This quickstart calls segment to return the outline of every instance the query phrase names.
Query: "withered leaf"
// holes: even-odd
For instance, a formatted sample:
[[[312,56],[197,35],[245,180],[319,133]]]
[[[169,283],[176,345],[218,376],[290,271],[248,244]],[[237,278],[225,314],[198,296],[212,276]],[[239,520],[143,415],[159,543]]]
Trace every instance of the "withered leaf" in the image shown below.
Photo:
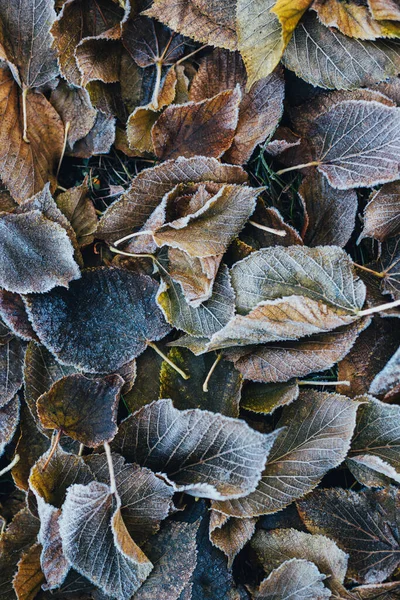
[[[400,195],[400,186],[398,182],[394,182],[383,185],[379,191],[374,193],[364,210],[364,228],[360,236],[359,240],[365,237],[372,237],[381,242],[400,233],[400,205],[399,201]]]
[[[398,502],[398,491],[394,488],[356,493],[350,490],[336,489],[320,490],[314,492],[298,503],[300,513],[308,529],[313,533],[326,534],[338,544],[340,548],[349,554],[349,568],[347,576],[360,583],[379,583],[387,578],[397,567],[399,563],[399,544],[397,536]]]
[[[46,292],[58,285],[66,287],[71,280],[79,278],[80,270],[74,259],[74,249],[65,229],[57,223],[49,220],[36,210],[20,214],[3,214],[0,218],[1,245],[0,250],[3,257],[0,273],[0,285],[8,291],[24,294]]]
[[[18,396],[16,395],[6,404],[0,408],[0,456],[3,454],[5,447],[12,439],[19,423],[20,403]]]
[[[357,600],[375,600],[379,597],[379,600],[398,600],[400,592],[400,583],[396,581],[382,584],[359,586],[353,589],[352,592]]]
[[[37,497],[38,508],[38,512],[40,519],[40,528],[38,536],[38,540],[41,546],[40,561],[41,569],[47,582],[42,587],[46,589],[56,589],[64,582],[70,569],[69,561],[65,558],[62,547],[62,542],[59,529],[59,518],[61,514],[61,510],[46,503],[41,497]]]
[[[215,48],[212,53],[208,54],[201,59],[198,70],[194,76],[190,88],[190,100],[197,102],[214,96],[223,91],[234,88],[238,84],[242,90],[245,87],[247,79],[246,72],[242,59],[239,52],[232,52],[219,48]]]
[[[123,400],[131,413],[132,413],[148,403],[149,399],[159,397],[160,380],[160,371],[163,360],[159,354],[155,352],[152,348],[148,348],[143,354],[136,359],[137,371],[136,379],[132,388],[129,393],[123,393]],[[152,377],[147,376],[152,372]]]
[[[267,228],[278,230],[284,232],[284,236],[279,235],[251,225],[241,232],[240,239],[256,250],[266,247],[275,246],[280,246],[303,245],[302,239],[299,233],[291,226],[286,223],[278,210],[272,207],[267,207],[262,200],[258,198],[256,209],[252,217],[252,221]]]
[[[326,245],[335,245],[343,247],[347,244],[354,229],[358,204],[357,193],[353,190],[345,191],[334,189],[323,175],[313,169],[302,182],[298,192],[304,202],[307,215],[307,227],[304,238],[305,244],[309,246]]]
[[[188,304],[196,308],[211,297],[216,276],[222,259],[222,255],[212,256],[201,258],[189,256],[186,252],[176,248],[168,248],[168,265],[169,273],[172,279],[180,284],[185,297]]]
[[[152,128],[160,115],[160,111],[156,111],[150,106],[138,106],[130,115],[127,122],[126,133],[129,146],[133,151],[146,152],[154,154],[154,149],[152,137]]]
[[[157,284],[153,279],[145,275],[136,274],[122,269],[101,267],[82,271],[82,278],[72,283],[68,290],[57,288],[46,294],[29,296],[27,300],[27,308],[34,327],[42,342],[63,363],[74,365],[89,372],[111,372],[142,353],[149,341],[160,339],[168,333],[170,328],[165,322],[155,303]],[[56,318],[49,321],[48,316],[54,309]]]
[[[114,241],[132,232],[134,228],[142,226],[161,202],[165,194],[169,192],[179,183],[213,182],[238,184],[243,183],[247,180],[247,174],[239,167],[224,165],[212,158],[198,157],[188,159],[181,157],[174,161],[168,161],[153,168],[142,171],[138,176],[134,178],[130,187],[126,193],[109,207],[100,221],[97,235],[109,241]]]
[[[26,312],[25,305],[22,298],[19,294],[0,289],[0,314],[3,321],[7,326],[16,336],[21,338],[26,341],[31,340],[37,340],[37,337],[30,323]]]
[[[370,462],[369,466],[373,468],[374,463],[379,474],[380,472],[381,461],[384,461],[382,475],[388,475],[392,467],[391,476],[400,482],[399,440],[400,422],[400,407],[396,405],[390,405],[380,401],[370,396],[361,396],[356,399],[366,402],[360,406],[357,416],[357,423],[351,445],[351,449],[349,454],[349,458],[353,459],[361,455],[365,460],[365,455],[373,457],[377,457],[379,461]]]
[[[85,376],[80,374],[74,374],[66,376],[54,383],[50,390],[37,399],[37,408],[40,421],[43,427],[58,430],[88,447],[95,447],[112,440],[117,431],[116,417],[120,390],[124,383],[123,379],[118,375],[110,375],[100,379],[89,379]]]
[[[253,600],[290,600],[292,597],[300,600],[323,600],[331,596],[331,592],[324,586],[323,582],[326,578],[312,562],[302,559],[294,558],[285,562],[280,566],[271,572],[268,578],[264,579],[253,595]]]
[[[385,366],[374,378],[369,388],[369,392],[374,395],[381,395],[385,394],[385,396],[390,395],[391,390],[397,386],[398,386],[400,379],[400,348],[393,355]]]
[[[365,296],[365,287],[361,280],[353,274],[351,259],[344,251],[337,247],[331,246],[312,248],[294,246],[287,248],[280,247],[272,248],[266,248],[254,253],[234,265],[231,270],[232,284],[236,292],[236,303],[238,311],[243,314],[255,307],[261,302],[295,294],[331,305],[339,310],[350,312],[362,307]]]
[[[0,344],[0,407],[5,406],[14,396],[21,386],[23,381],[23,368],[25,349],[26,345],[19,339],[7,328],[0,322],[0,335],[5,337],[5,341]]]
[[[0,70],[0,147],[0,166],[2,182],[7,186],[15,200],[22,201],[41,191],[44,185],[49,181],[54,185],[55,179],[53,172],[58,164],[62,153],[64,132],[62,120],[45,96],[40,93],[28,92],[26,99],[26,111],[28,143],[23,140],[23,122],[22,105],[19,88],[13,79],[10,71],[2,66]]]
[[[88,186],[86,180],[81,185],[70,189],[65,192],[58,195],[56,201],[59,208],[62,212],[69,220],[75,232],[80,248],[89,245],[94,241],[94,234],[96,230],[98,222],[96,211],[92,201],[87,197],[88,191]]]
[[[299,392],[299,385],[295,382],[289,382],[284,384],[280,383],[267,385],[258,383],[245,385],[242,394],[241,407],[252,412],[263,414],[269,414],[274,412],[277,408],[289,404],[298,398]]]
[[[310,12],[302,21],[294,32],[283,57],[284,65],[312,85],[330,89],[352,89],[373,84],[384,80],[393,75],[397,75],[400,70],[400,46],[398,41],[393,40],[363,41],[347,37],[335,29],[328,28],[320,23],[316,15]]]
[[[217,499],[242,496],[255,489],[269,452],[277,434],[261,434],[252,429],[243,421],[197,409],[181,411],[174,408],[171,400],[163,399],[147,405],[123,421],[119,427],[119,431],[112,444],[113,449],[122,453],[127,459],[158,472],[164,472],[178,489],[184,490],[191,495]]]
[[[305,559],[315,564],[319,571],[327,577],[326,585],[334,592],[342,592],[341,588],[345,578],[347,569],[347,556],[330,538],[320,535],[314,535],[293,529],[277,529],[270,531],[259,530],[251,540],[251,544],[263,566],[267,574],[281,565],[284,561],[292,559]]]
[[[195,103],[191,102],[181,105],[171,105],[165,109],[152,128],[152,139],[155,153],[157,157],[164,160],[176,158],[182,156],[187,158],[199,155],[218,158],[228,149],[232,142],[238,122],[239,108],[241,97],[240,89],[223,91],[212,98]]]
[[[96,119],[97,113],[91,102],[89,94],[87,90],[70,85],[61,80],[56,89],[51,92],[50,101],[62,119],[64,124],[69,123],[69,128],[67,137],[68,149],[71,150],[76,142],[86,136],[90,131],[94,125]]]
[[[79,43],[74,53],[78,69],[81,74],[81,85],[85,87],[89,82],[97,80],[106,83],[113,83],[119,81],[121,47],[120,43],[121,31],[120,25],[115,27],[97,36],[86,37]]]
[[[215,511],[211,511],[209,527],[210,529],[210,541],[228,557],[228,568],[230,569],[236,556],[252,537],[254,533],[257,519],[239,519],[232,517],[228,517]]]
[[[89,158],[94,155],[103,154],[110,152],[111,147],[115,140],[116,130],[116,120],[112,115],[108,115],[98,109],[95,122],[92,128],[86,136],[76,142],[70,154],[76,157],[83,158]]]
[[[302,392],[294,403],[286,407],[277,426],[285,428],[274,444],[261,479],[255,492],[249,494],[245,497],[224,502],[214,502],[212,507],[224,514],[241,517],[250,517],[277,512],[314,488],[329,470],[339,465],[346,457],[355,425],[356,414],[358,403],[338,394],[312,391]],[[294,422],[298,423],[299,427],[293,427]]]
[[[28,481],[30,473],[32,467],[41,455],[48,450],[49,444],[48,438],[41,433],[37,427],[33,417],[27,405],[24,402],[21,406],[20,417],[20,435],[16,446],[15,453],[19,455],[20,459],[11,471],[14,482],[18,489],[28,491]]]
[[[116,486],[121,502],[121,515],[129,533],[136,543],[142,544],[148,538],[158,531],[161,521],[167,517],[172,507],[173,488],[149,470],[134,464],[125,463],[124,458],[113,452],[112,457],[114,467]],[[94,474],[98,482],[109,483],[110,477],[105,454],[92,454],[85,458],[86,463]]]
[[[395,1],[396,0],[368,0],[368,5],[374,18],[378,20],[400,20],[400,9]]]
[[[88,485],[75,484],[68,489],[59,523],[64,553],[74,568],[106,593],[120,600],[128,600],[147,577],[152,569],[152,564],[130,537],[123,522],[120,511],[120,500],[111,493],[107,485],[93,481]]]
[[[172,29],[184,35],[203,43],[233,50],[236,48],[236,41],[234,4],[229,0],[210,1],[204,0],[177,0],[172,4],[167,0],[156,0],[144,14],[162,21]]]
[[[166,362],[162,363],[160,374],[160,381],[159,398],[171,398],[175,407],[182,410],[188,408],[198,408],[233,417],[239,417],[239,406],[242,383],[242,377],[227,361],[220,361],[215,368],[208,384],[208,391],[204,392],[204,383],[215,359],[212,354],[196,357],[186,349],[172,348],[168,355],[169,359],[185,372],[190,374],[190,380],[184,380]]]
[[[197,562],[196,534],[199,526],[199,521],[191,523],[167,521],[162,527],[161,531],[145,545],[144,550],[154,566],[153,571],[137,592],[135,600],[152,600],[160,596],[165,600],[180,600],[180,594],[190,579]]]
[[[17,571],[13,579],[13,586],[19,600],[34,600],[40,590],[42,585],[46,581],[42,571],[40,562],[41,548],[40,544],[36,543],[23,554],[17,565]]]
[[[327,370],[340,360],[350,351],[360,332],[368,325],[369,321],[359,321],[339,329],[326,333],[317,334],[307,339],[287,343],[281,342],[275,345],[270,344],[241,350],[232,350],[228,355],[228,359],[233,360],[236,367],[245,379],[267,383],[272,382],[285,382],[297,377],[303,377],[311,373]]]
[[[2,26],[6,37],[7,58],[14,76],[21,87],[36,88],[43,87],[50,83],[59,73],[55,52],[51,49],[52,39],[50,28],[56,16],[53,2],[49,0],[1,0],[0,5],[0,10]]]

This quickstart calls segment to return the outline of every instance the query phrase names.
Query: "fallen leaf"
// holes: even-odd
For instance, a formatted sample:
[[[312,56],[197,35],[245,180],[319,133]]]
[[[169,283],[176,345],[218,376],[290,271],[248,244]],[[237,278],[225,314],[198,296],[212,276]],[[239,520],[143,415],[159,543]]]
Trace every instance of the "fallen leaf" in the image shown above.
[[[297,382],[289,382],[284,384],[261,384],[257,383],[253,384],[249,383],[245,385],[242,394],[241,407],[252,412],[260,414],[271,414],[278,408],[289,404],[298,398],[299,392],[299,388]]]
[[[245,497],[223,502],[213,502],[214,509],[227,515],[241,517],[252,517],[276,512],[287,506],[294,500],[310,492],[329,470],[339,465],[346,457],[355,425],[356,414],[358,403],[338,394],[321,392],[308,391],[302,393],[294,403],[286,407],[277,426],[285,428],[277,439],[268,458],[266,467],[256,490]],[[299,426],[293,427],[294,420]]]
[[[15,395],[21,387],[23,380],[23,368],[25,349],[26,345],[7,328],[0,322],[0,335],[5,337],[5,341],[0,344],[0,407],[5,406]]]
[[[20,402],[17,395],[6,404],[0,408],[0,457],[4,452],[5,446],[10,443],[16,431],[19,422],[20,410]]]
[[[59,523],[64,553],[74,568],[109,595],[113,595],[120,600],[129,600],[152,570],[152,564],[130,537],[123,522],[120,511],[120,499],[114,497],[107,485],[95,482],[85,485],[75,484],[68,489]],[[105,570],[105,560],[107,565]]]
[[[120,43],[121,33],[120,25],[115,27],[96,36],[89,36],[81,40],[75,50],[74,54],[78,69],[81,74],[80,86],[86,87],[89,82],[94,81],[100,81],[104,83],[113,83],[119,81],[121,47]]]
[[[169,273],[172,279],[180,284],[186,300],[192,307],[197,308],[211,297],[215,280],[222,259],[222,255],[203,257],[205,258],[192,257],[184,251],[177,248],[168,248],[168,265]]]
[[[400,378],[400,351],[397,350],[378,374],[374,378],[369,389],[369,393],[376,395],[390,395],[391,390],[397,386]]]
[[[37,401],[38,416],[43,427],[49,429],[55,429],[89,447],[96,447],[112,440],[117,431],[116,417],[120,390],[124,382],[120,375],[110,375],[100,379],[89,379],[79,373],[66,376],[54,383],[50,390],[39,397]]]
[[[232,52],[219,48],[215,48],[212,52],[201,59],[198,70],[194,76],[190,88],[190,100],[196,102],[204,100],[215,96],[221,92],[230,89],[234,90],[237,84],[242,90],[245,87],[247,79],[245,67],[239,52]]]
[[[137,373],[134,385],[130,392],[123,395],[123,400],[131,413],[132,413],[147,404],[150,398],[155,398],[159,397],[160,379],[160,371],[163,360],[159,354],[155,352],[152,348],[148,348],[136,359]],[[152,372],[152,378],[148,377],[148,372]]]
[[[240,89],[223,91],[212,98],[195,103],[191,102],[181,105],[171,105],[165,109],[154,125],[151,132],[155,155],[162,160],[173,159],[182,156],[188,158],[199,155],[218,158],[229,148],[233,140],[239,117],[239,105],[241,98]]]
[[[85,180],[81,185],[70,189],[65,192],[58,195],[56,201],[59,208],[68,219],[75,232],[80,247],[84,247],[93,243],[95,233],[97,228],[98,222],[97,214],[92,201],[88,197],[88,186]]]
[[[1,318],[6,326],[18,337],[19,337],[26,341],[35,340],[37,341],[37,337],[30,323],[26,312],[25,305],[22,298],[19,294],[0,289],[0,312]]]
[[[40,528],[38,536],[38,541],[41,546],[40,561],[41,569],[46,581],[42,588],[51,590],[59,588],[65,580],[70,570],[70,566],[69,561],[65,558],[62,547],[62,542],[59,529],[59,518],[61,514],[61,510],[45,503],[42,499],[37,497],[38,508],[38,512],[40,519]]]
[[[399,201],[400,187],[398,182],[386,184],[373,194],[364,210],[364,227],[358,241],[366,237],[371,237],[381,242],[385,241],[389,238],[400,234],[400,212]]]
[[[228,557],[228,569],[231,569],[235,558],[242,549],[250,540],[254,534],[256,523],[256,519],[239,519],[227,517],[215,511],[211,511],[210,520],[210,541]]]
[[[96,119],[93,127],[85,137],[76,142],[70,154],[79,158],[89,158],[94,155],[110,153],[111,147],[115,140],[116,130],[116,120],[113,116],[104,114],[101,110],[98,110]]]
[[[279,567],[271,572],[268,578],[264,579],[253,595],[254,600],[274,599],[287,600],[294,598],[301,600],[322,600],[331,596],[331,592],[326,588],[322,582],[326,579],[325,575],[321,574],[315,564],[309,561],[301,559],[294,558],[286,561]]]
[[[334,540],[340,548],[349,554],[349,568],[347,576],[360,583],[379,583],[389,577],[397,567],[399,562],[397,533],[398,493],[395,488],[388,488],[384,490],[357,492],[338,488],[332,489],[315,491],[306,498],[298,502],[299,512],[307,527],[312,533],[325,534]]]
[[[27,297],[27,308],[34,327],[44,345],[62,362],[81,368],[88,372],[109,372],[117,369],[143,352],[149,341],[160,339],[168,333],[170,328],[165,322],[155,303],[156,281],[145,275],[139,275],[122,269],[102,267],[83,271],[81,279],[71,284],[68,290],[57,288],[46,294]],[[47,316],[53,308],[57,307],[57,318],[49,322]],[[129,332],[126,328],[129,323]]]
[[[48,450],[49,444],[48,438],[40,432],[29,409],[25,403],[22,403],[20,413],[19,436],[14,453],[20,457],[19,461],[14,466],[11,472],[15,485],[21,490],[28,491],[29,485],[28,481],[31,469],[41,455]]]
[[[141,107],[140,106],[135,108],[129,117],[126,130],[127,138],[130,149],[142,152],[154,153],[154,149],[152,137],[152,129],[161,113],[148,106]]]
[[[40,560],[41,548],[40,544],[35,544],[21,556],[17,566],[17,571],[13,579],[13,587],[19,600],[33,600],[37,595],[40,590],[42,585],[45,581],[44,575],[41,570]]]
[[[61,80],[56,89],[52,91],[50,98],[51,103],[62,119],[65,127],[68,122],[69,126],[67,137],[68,149],[71,151],[75,143],[89,134],[95,123],[97,112],[92,105],[88,91],[84,89],[73,86]]]
[[[123,421],[119,427],[119,431],[112,444],[112,448],[124,455],[127,459],[158,472],[164,472],[177,488],[192,495],[217,499],[244,496],[256,487],[268,454],[277,434],[264,435],[253,430],[243,421],[197,409],[181,411],[174,409],[171,400],[159,400],[144,407]],[[224,447],[223,456],[219,454]]]
[[[353,589],[352,592],[358,600],[374,600],[379,597],[382,600],[395,600],[399,597],[400,587],[399,582],[391,582],[382,584],[372,585],[359,586]]]
[[[400,10],[395,0],[368,0],[368,5],[374,18],[378,20],[400,20]]]

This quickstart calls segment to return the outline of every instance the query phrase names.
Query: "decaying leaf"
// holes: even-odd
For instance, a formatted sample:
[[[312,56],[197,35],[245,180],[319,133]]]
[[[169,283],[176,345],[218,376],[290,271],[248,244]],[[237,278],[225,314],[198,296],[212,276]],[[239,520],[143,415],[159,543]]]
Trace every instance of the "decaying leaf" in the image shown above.
[[[92,105],[89,94],[87,90],[69,85],[65,81],[60,81],[56,89],[52,91],[50,98],[51,103],[61,117],[65,127],[68,122],[69,125],[67,140],[70,151],[76,142],[88,135],[95,123],[97,112]]]
[[[236,556],[252,537],[254,533],[256,524],[256,519],[240,519],[228,517],[215,511],[211,511],[210,520],[210,539],[214,546],[220,549],[228,558],[228,568],[231,568],[234,560]]]
[[[27,308],[34,327],[41,341],[58,359],[64,363],[76,366],[89,372],[107,372],[117,369],[143,352],[148,342],[165,337],[169,329],[155,303],[156,282],[146,275],[139,275],[122,269],[102,267],[83,271],[81,279],[72,283],[68,290],[57,288],[46,294],[29,296],[27,300]],[[56,310],[57,318],[51,322],[46,318],[51,310]]]
[[[113,449],[120,452],[131,461],[165,474],[177,487],[192,495],[217,499],[243,496],[256,487],[267,457],[277,434],[264,435],[253,430],[243,421],[197,409],[181,411],[174,408],[171,401],[163,399],[152,403],[139,410],[120,424],[119,431],[112,444]],[[224,453],[219,455],[222,447]]]
[[[61,514],[61,510],[54,507],[43,501],[41,497],[37,497],[38,508],[38,512],[40,520],[40,530],[38,536],[38,540],[41,546],[40,559],[40,566],[46,581],[43,587],[51,590],[60,587],[65,580],[70,570],[70,566],[69,561],[65,558],[62,547],[62,542],[59,529],[59,518]]]
[[[120,500],[113,495],[107,485],[95,481],[85,486],[76,483],[68,489],[60,520],[60,531],[65,555],[75,569],[106,592],[121,600],[129,600],[152,570],[152,564],[130,537],[122,520],[120,509]]]
[[[39,397],[37,401],[38,416],[43,427],[57,430],[82,443],[86,446],[93,447],[103,444],[112,440],[117,431],[116,417],[119,394],[124,382],[120,375],[110,375],[101,379],[90,379],[80,374],[75,374],[66,376],[54,383],[50,390]]]
[[[0,408],[0,456],[3,454],[5,447],[12,439],[16,431],[19,422],[20,402],[17,395],[6,404]]]
[[[261,583],[259,587],[253,595],[254,600],[274,599],[287,600],[293,598],[297,598],[303,600],[322,600],[331,596],[330,591],[324,586],[323,582],[326,578],[311,561],[294,558],[285,562],[279,567],[271,572],[268,578],[264,579]]]
[[[299,510],[304,522],[312,533],[324,534],[335,540],[339,547],[349,554],[349,569],[347,575],[356,581],[363,583],[379,583],[384,580],[397,568],[399,561],[399,546],[397,530],[398,508],[398,490],[393,488],[355,493],[352,490],[335,489],[315,491],[306,498],[298,502]]]
[[[299,385],[295,382],[290,382],[283,384],[279,383],[275,384],[261,384],[257,383],[253,384],[249,383],[244,387],[241,402],[241,407],[252,412],[260,414],[269,414],[274,412],[277,408],[289,404],[298,398],[299,392]]]
[[[82,185],[78,186],[58,195],[56,201],[59,208],[68,219],[75,232],[79,245],[82,247],[89,245],[94,241],[94,234],[97,227],[98,221],[95,209],[91,200],[87,196],[88,188],[86,180]]]
[[[26,341],[33,340],[37,341],[37,337],[30,323],[26,312],[25,305],[22,298],[19,294],[0,289],[0,312],[1,318],[6,326],[18,337],[19,337]]]
[[[0,321],[0,331],[1,337],[5,339],[0,345],[0,407],[5,406],[14,396],[21,387],[23,379],[23,367],[25,348],[26,344],[16,337]]]
[[[327,471],[339,465],[346,457],[355,425],[355,420],[358,403],[338,394],[308,391],[302,393],[294,403],[286,407],[277,426],[284,428],[277,439],[268,458],[266,467],[256,490],[244,497],[234,500],[213,503],[213,508],[227,515],[241,517],[250,517],[277,512],[298,498],[306,494],[316,486]],[[294,421],[300,426],[293,428]]]
[[[378,20],[400,20],[400,10],[395,0],[368,0],[368,5],[374,18]]]
[[[383,369],[375,377],[370,385],[369,392],[374,395],[381,395],[390,396],[392,389],[396,389],[400,380],[400,350],[398,349],[393,355]]]
[[[386,184],[377,192],[373,194],[364,211],[364,229],[359,239],[366,237],[372,237],[381,242],[393,236],[400,234],[400,205],[399,201],[400,193],[400,188],[399,183],[395,182]]]
[[[40,544],[34,544],[21,557],[17,566],[17,571],[13,579],[13,586],[19,600],[33,600],[37,595],[40,590],[42,585],[45,581],[44,573],[42,573],[40,561],[41,548]]]

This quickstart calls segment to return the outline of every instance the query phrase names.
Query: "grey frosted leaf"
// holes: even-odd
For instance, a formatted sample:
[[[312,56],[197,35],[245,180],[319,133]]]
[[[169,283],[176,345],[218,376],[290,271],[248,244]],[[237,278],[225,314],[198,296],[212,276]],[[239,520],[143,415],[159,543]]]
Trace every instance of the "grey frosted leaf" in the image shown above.
[[[152,564],[130,537],[122,520],[119,499],[114,497],[107,485],[95,481],[86,486],[75,484],[68,489],[59,522],[63,548],[65,555],[75,569],[100,588],[107,594],[119,600],[129,600],[152,570]]]
[[[398,600],[400,597],[400,582],[394,581],[395,582],[383,583],[383,584],[359,586],[353,589],[352,592],[356,600]]]
[[[393,388],[400,384],[400,349],[398,349],[390,359],[383,369],[376,375],[371,384],[369,389],[369,393],[376,395],[388,394],[391,390]]]
[[[56,89],[51,92],[50,101],[61,117],[64,123],[70,123],[67,139],[69,150],[71,150],[76,142],[86,136],[95,124],[97,112],[92,105],[89,94],[87,90],[69,85],[61,79]]]
[[[191,306],[187,303],[180,284],[176,282],[162,272],[163,281],[157,293],[157,303],[163,312],[167,321],[176,328],[184,331],[192,336],[205,337],[210,337],[225,326],[234,315],[234,308],[235,296],[231,285],[229,272],[226,266],[222,265],[217,275],[213,288],[213,293],[209,300],[201,304],[196,308]]]
[[[359,321],[331,332],[318,334],[306,339],[295,342],[281,342],[275,345],[271,344],[245,349],[232,350],[227,358],[234,361],[235,366],[246,379],[267,383],[272,382],[286,382],[293,378],[303,377],[311,373],[322,371],[330,368],[350,351],[360,332],[369,324],[369,320]]]
[[[43,293],[58,285],[66,287],[71,280],[76,279],[80,276],[79,268],[74,259],[74,250],[66,232],[64,228],[46,218],[37,209],[23,214],[3,214],[0,218],[0,252],[3,258],[0,273],[0,286],[9,291],[23,294],[35,292]]]
[[[271,573],[268,577],[262,581],[259,587],[253,595],[253,600],[321,600],[331,597],[331,592],[326,588],[322,582],[326,579],[325,575],[321,574],[315,564],[309,561],[301,559],[294,558],[285,562]]]
[[[385,241],[388,238],[400,234],[400,186],[399,182],[392,182],[384,185],[379,191],[375,192],[364,209],[364,228],[360,236],[359,241],[365,237],[371,237],[381,242]]]
[[[51,82],[59,73],[55,51],[51,47],[53,38],[50,29],[56,17],[53,0],[1,0],[0,5],[1,22],[4,29],[7,41],[7,58],[11,63],[11,67],[16,66],[18,73],[13,72],[19,84],[32,88],[42,87]]]
[[[150,169],[145,169],[134,178],[128,191],[108,208],[100,221],[97,235],[109,241],[114,241],[132,232],[134,228],[142,226],[161,202],[162,198],[179,183],[194,183],[205,181],[224,183],[244,183],[247,179],[247,175],[241,167],[221,164],[216,158],[199,157],[189,158],[180,157],[176,160],[167,161]]]
[[[15,293],[0,289],[0,314],[1,318],[4,322],[16,336],[21,338],[26,341],[38,339],[27,316],[25,305],[21,296]]]
[[[119,431],[112,444],[112,448],[125,456],[128,460],[166,474],[176,487],[192,495],[209,498],[220,499],[243,496],[255,489],[268,455],[277,433],[265,435],[251,429],[244,421],[197,409],[181,411],[174,408],[171,400],[162,399],[144,407],[123,421],[119,427]]]
[[[70,562],[65,558],[62,547],[62,542],[59,529],[59,518],[61,514],[61,510],[46,503],[41,497],[37,497],[38,511],[40,522],[40,528],[38,536],[38,542],[42,545],[40,560],[41,568],[46,579],[46,583],[43,589],[55,589],[61,586],[67,576],[70,569]]]
[[[122,269],[101,267],[83,271],[81,279],[72,283],[68,290],[57,288],[46,294],[28,296],[27,301],[27,309],[34,327],[42,343],[63,363],[75,366],[88,372],[109,372],[117,369],[143,352],[148,342],[163,338],[170,330],[155,302],[157,283],[148,276],[127,271]],[[47,319],[52,312],[52,320]]]
[[[330,588],[333,593],[340,592],[340,588],[344,582],[347,569],[348,557],[330,538],[320,535],[314,535],[293,529],[278,529],[270,531],[259,530],[251,540],[251,545],[267,574],[281,565],[284,561],[292,559],[305,559],[315,564],[319,571],[327,577],[326,585]]]
[[[332,244],[343,247],[347,244],[354,229],[358,204],[357,193],[352,190],[347,191],[337,190],[331,187],[324,176],[313,169],[302,182],[298,192],[302,198],[306,209],[308,226],[304,238],[304,243],[309,246],[328,245]]]
[[[0,408],[8,403],[14,396],[21,386],[23,381],[23,368],[25,349],[26,345],[21,340],[17,338],[0,322],[0,335],[6,337],[5,342],[0,344]]]
[[[400,475],[393,466],[379,457],[371,454],[358,454],[353,456],[348,456],[346,460],[346,464],[350,471],[361,485],[369,487],[386,487],[393,483],[393,482],[400,483]]]
[[[110,152],[112,144],[114,143],[116,134],[116,120],[113,116],[104,114],[101,110],[98,109],[96,119],[92,128],[87,135],[75,143],[70,153],[73,156],[80,158],[89,158],[94,155],[107,154]]]
[[[153,600],[158,597],[167,600],[180,600],[180,594],[185,589],[196,566],[197,560],[197,545],[196,536],[199,526],[199,521],[191,523],[167,521],[162,527],[160,532],[145,545],[144,551],[154,565],[153,571],[135,595],[135,600]]]
[[[215,511],[211,511],[209,527],[209,534],[211,543],[227,555],[228,561],[227,565],[230,570],[234,560],[237,555],[253,536],[255,529],[257,519],[240,519],[228,517]]]
[[[242,517],[250,517],[277,512],[313,489],[330,469],[338,466],[346,457],[355,425],[356,412],[359,404],[340,394],[308,391],[302,393],[294,403],[284,408],[278,427],[286,427],[279,436],[268,458],[266,467],[256,490],[243,498],[226,502],[213,502],[213,508],[227,515]]]
[[[248,383],[243,390],[241,402],[241,407],[252,412],[260,414],[271,414],[278,408],[289,404],[298,398],[299,392],[299,386],[296,382],[283,383],[272,384]]]
[[[231,280],[236,293],[236,305],[239,313],[245,314],[261,302],[293,295],[303,296],[330,305],[343,313],[354,313],[363,306],[365,295],[365,285],[353,272],[352,262],[349,256],[340,248],[333,246],[310,248],[293,246],[287,248],[279,247],[262,249],[237,263],[231,268]]]
[[[5,447],[12,439],[19,423],[20,409],[20,402],[17,395],[6,404],[0,408],[0,457],[4,452]]]
[[[357,416],[357,423],[350,449],[349,458],[357,458],[358,455],[369,455],[377,458],[384,463],[382,474],[389,475],[388,468],[385,469],[385,464],[394,469],[393,476],[400,480],[400,407],[396,405],[390,405],[375,399],[371,396],[362,396],[357,399],[366,403],[360,406]],[[377,471],[380,472],[380,464],[375,462]]]
[[[357,493],[353,491],[339,488],[315,491],[304,499],[298,502],[299,512],[308,529],[313,533],[323,534],[328,536],[336,542],[340,548],[349,554],[349,566],[347,576],[360,583],[380,583],[389,577],[397,567],[400,561],[398,532],[399,494],[397,488],[391,487],[381,490],[371,490]]]
[[[312,141],[314,157],[319,171],[323,173],[333,187],[344,190],[360,187],[369,187],[398,179],[400,162],[400,108],[387,106],[375,101],[349,100],[337,104],[316,118],[309,130],[309,136]]]
[[[314,13],[308,13],[295,30],[284,54],[283,61],[285,66],[296,73],[301,78],[315,86],[331,89],[354,89],[382,81],[400,72],[400,45],[396,40],[390,41],[384,40],[366,41],[350,38],[334,29],[325,27]]]
[[[121,514],[128,531],[137,544],[141,544],[158,531],[160,524],[169,514],[172,507],[173,487],[169,485],[151,471],[134,464],[126,463],[123,457],[113,453],[112,456],[118,493],[121,500]],[[110,479],[109,471],[105,454],[93,454],[85,457],[85,461],[94,475],[97,481],[108,484]]]

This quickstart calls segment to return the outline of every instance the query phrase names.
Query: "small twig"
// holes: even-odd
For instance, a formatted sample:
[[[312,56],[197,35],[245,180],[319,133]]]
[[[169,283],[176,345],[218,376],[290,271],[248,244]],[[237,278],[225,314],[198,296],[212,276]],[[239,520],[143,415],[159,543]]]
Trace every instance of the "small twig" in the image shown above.
[[[106,455],[108,467],[110,480],[110,493],[115,494],[117,490],[116,485],[115,474],[112,459],[111,450],[109,444],[105,441],[104,446],[104,447]]]
[[[67,143],[68,135],[70,127],[70,123],[69,121],[65,124],[64,139],[62,151],[59,162],[56,174],[56,178],[57,180],[59,174],[62,162],[65,154]]]
[[[285,173],[295,170],[299,170],[305,168],[307,168],[313,166],[317,166],[321,163],[318,161],[313,161],[308,163],[297,165],[287,168],[278,171],[275,173],[279,176]]]
[[[203,391],[204,392],[208,392],[208,384],[213,373],[215,369],[220,361],[222,357],[222,353],[220,353],[215,360],[209,371],[205,380],[202,387]]]
[[[9,471],[19,462],[20,458],[21,457],[17,454],[16,454],[10,464],[0,471],[0,477]]]
[[[281,237],[285,237],[286,235],[286,231],[272,228],[265,226],[251,220],[249,220],[249,224],[259,229],[267,232],[273,234],[277,235]]]
[[[162,357],[165,362],[171,366],[182,378],[186,380],[190,378],[190,375],[187,374],[182,370],[172,361],[152,342],[148,342],[148,346],[149,346],[157,353]]]
[[[60,440],[62,434],[62,430],[60,429],[59,429],[54,437],[53,436],[52,445],[49,454],[42,468],[42,472],[46,470],[48,465],[56,450]]]
[[[369,315],[388,310],[395,307],[400,306],[400,299],[395,301],[376,306],[375,306],[371,308],[359,311],[357,314],[360,317]]]
[[[27,95],[29,88],[25,86],[24,85],[22,92],[22,100],[23,122],[23,141],[27,143],[31,143],[30,142],[27,136],[27,110],[26,101]]]
[[[297,383],[300,387],[301,385],[322,386],[335,386],[339,385],[350,386],[350,382],[348,381],[329,381],[307,380],[298,380]]]

